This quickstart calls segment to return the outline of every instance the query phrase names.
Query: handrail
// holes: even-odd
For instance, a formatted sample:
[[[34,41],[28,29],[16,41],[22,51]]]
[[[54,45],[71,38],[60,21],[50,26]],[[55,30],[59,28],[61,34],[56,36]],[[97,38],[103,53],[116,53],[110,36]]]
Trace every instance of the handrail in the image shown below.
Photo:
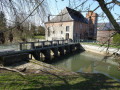
[[[40,43],[42,48],[48,45],[53,46],[54,45],[62,45],[67,44],[71,42],[70,40],[56,40],[50,41],[46,40],[48,41],[44,41],[32,42],[23,42],[19,43],[19,49],[22,50],[23,50],[23,45],[25,45],[25,47],[29,47],[31,49],[35,49],[37,47],[34,45],[38,43],[38,46],[41,46],[39,45]],[[47,45],[45,44],[46,42],[47,44]],[[48,43],[49,43],[50,44],[48,44]],[[29,46],[29,44],[30,44],[30,45]]]

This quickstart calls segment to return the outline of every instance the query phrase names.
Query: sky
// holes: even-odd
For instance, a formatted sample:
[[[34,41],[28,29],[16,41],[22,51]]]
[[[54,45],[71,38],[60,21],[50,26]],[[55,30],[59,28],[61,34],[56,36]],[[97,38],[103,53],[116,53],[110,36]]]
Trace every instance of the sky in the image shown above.
[[[54,15],[58,15],[61,11],[62,10],[66,7],[69,7],[74,9],[74,8],[79,11],[81,11],[81,12],[85,18],[87,12],[85,12],[83,11],[93,10],[99,5],[97,1],[91,0],[87,0],[87,4],[86,2],[83,7],[79,5],[82,4],[80,3],[86,1],[84,0],[70,0],[71,1],[69,4],[69,0],[43,0],[46,2],[46,1],[48,2],[48,6],[46,8],[50,9],[47,11],[48,14]],[[39,11],[40,13],[38,17],[38,15],[34,16],[30,16],[31,22],[38,26],[40,25],[44,25],[44,22],[46,22],[48,18],[46,17],[48,16],[47,14],[45,18],[44,17],[45,15],[43,14],[44,15],[40,14],[43,12]],[[105,18],[102,18],[100,17],[103,11],[102,11],[100,7],[94,12],[97,13],[99,15],[98,19],[98,23],[102,23],[109,22],[109,19]],[[120,6],[118,6],[116,5],[111,11],[111,12],[115,18],[116,20],[120,15]],[[6,16],[8,20],[12,20],[13,22],[13,17],[10,17],[9,13],[7,16],[6,14]],[[26,8],[24,11],[21,7],[21,12],[28,11],[30,8],[26,6]],[[31,11],[27,12],[27,15],[24,17],[27,17],[34,8],[33,7],[35,6],[31,7]],[[17,5],[19,4],[18,0],[12,0],[17,3]],[[110,2],[112,0],[105,0],[106,2]],[[36,11],[32,14],[34,15],[38,12]],[[120,20],[117,20],[117,22],[120,22]],[[17,7],[19,8],[22,6]],[[112,4],[111,6],[113,6]],[[5,9],[4,11],[6,11]],[[51,18],[53,18],[52,16]],[[77,7],[78,6],[80,7]],[[76,7],[78,8],[75,8]],[[49,11],[50,10],[50,13]],[[118,14],[115,14],[116,13]]]
[[[52,15],[55,15],[60,14],[58,13],[66,7],[71,6],[69,7],[74,8],[79,5],[80,5],[81,1],[84,2],[82,1],[86,1],[84,0],[70,0],[75,2],[71,2],[69,5],[69,0],[47,0],[49,5],[50,10]],[[77,10],[85,11],[86,11],[87,8],[89,8],[89,10],[93,10],[99,5],[98,2],[92,0],[88,0],[87,2],[83,7],[84,7],[83,10],[80,10],[83,8],[81,7],[76,8]],[[98,19],[98,23],[100,23],[103,22],[101,23],[108,22],[109,22],[109,19],[107,18],[101,18],[101,13],[103,12],[100,7],[94,12],[97,13],[99,15]],[[118,19],[119,14],[118,16],[119,13],[120,15],[120,7],[116,5],[111,11],[111,12],[116,20],[117,19]],[[85,16],[86,16],[86,12],[80,12]],[[109,2],[112,0],[106,0],[105,1]],[[120,22],[120,20],[117,20],[117,22]],[[115,14],[116,13],[118,14]]]

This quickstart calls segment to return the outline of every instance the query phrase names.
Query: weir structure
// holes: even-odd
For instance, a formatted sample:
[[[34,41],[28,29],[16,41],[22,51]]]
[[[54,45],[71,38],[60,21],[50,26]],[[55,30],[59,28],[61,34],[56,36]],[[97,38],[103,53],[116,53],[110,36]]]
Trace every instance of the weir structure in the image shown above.
[[[84,50],[80,44],[81,43],[76,43],[70,40],[55,40],[53,41],[45,41],[31,42],[27,42],[19,43],[19,49],[21,50],[17,51],[14,51],[0,54],[0,64],[5,65],[10,65],[14,63],[20,63],[18,62],[26,60],[30,61],[29,60],[34,58],[35,59],[41,61],[41,58],[43,54],[45,58],[44,61],[45,62],[51,62],[51,54],[53,54],[54,58],[59,57],[57,56],[61,56],[75,52],[79,52]]]

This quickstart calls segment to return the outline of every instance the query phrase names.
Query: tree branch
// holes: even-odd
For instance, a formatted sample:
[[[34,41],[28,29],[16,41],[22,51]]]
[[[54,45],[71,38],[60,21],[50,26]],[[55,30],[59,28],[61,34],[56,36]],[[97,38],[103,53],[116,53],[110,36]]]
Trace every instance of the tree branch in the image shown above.
[[[96,0],[99,4],[101,8],[108,18],[114,27],[117,32],[120,33],[120,28],[118,24],[109,10],[106,5],[104,0]]]
[[[115,2],[112,1],[107,3],[105,4],[107,5]]]
[[[27,74],[25,74],[15,69],[7,68],[9,67],[4,67],[0,66],[0,70],[1,69],[9,71],[16,72],[23,76]]]
[[[116,0],[112,0],[112,2],[120,6],[120,2]]]

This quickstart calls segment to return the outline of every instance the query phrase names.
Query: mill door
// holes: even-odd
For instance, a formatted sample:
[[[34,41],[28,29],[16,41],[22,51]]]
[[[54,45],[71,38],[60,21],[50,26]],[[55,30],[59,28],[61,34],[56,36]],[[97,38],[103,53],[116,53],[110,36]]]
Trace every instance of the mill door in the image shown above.
[[[66,33],[66,39],[69,39],[69,33]]]

